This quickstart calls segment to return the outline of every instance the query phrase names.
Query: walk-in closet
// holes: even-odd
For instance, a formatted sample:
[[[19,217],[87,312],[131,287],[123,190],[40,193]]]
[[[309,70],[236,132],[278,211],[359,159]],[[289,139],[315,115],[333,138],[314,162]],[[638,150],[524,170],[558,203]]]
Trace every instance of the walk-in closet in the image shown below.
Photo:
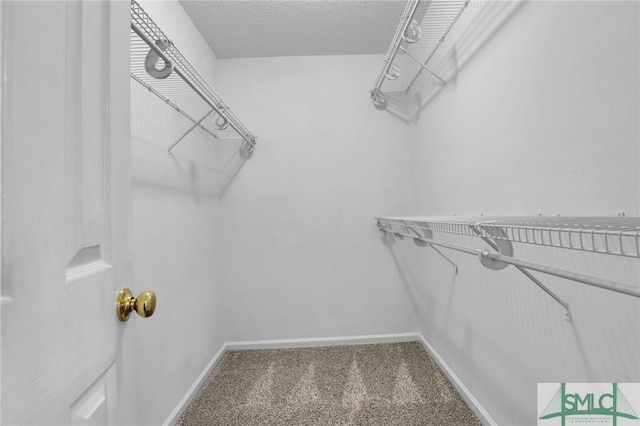
[[[353,0],[216,0],[24,1],[0,1],[1,369],[1,424],[6,425],[520,425],[640,424],[640,3],[633,1]]]

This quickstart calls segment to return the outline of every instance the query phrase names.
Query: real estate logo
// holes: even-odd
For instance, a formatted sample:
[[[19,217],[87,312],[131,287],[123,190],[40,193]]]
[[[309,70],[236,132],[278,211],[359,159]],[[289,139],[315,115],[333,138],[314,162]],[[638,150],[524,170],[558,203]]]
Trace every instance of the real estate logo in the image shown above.
[[[640,413],[640,383],[538,383],[538,426],[592,425],[635,426],[640,426],[640,418],[637,413]]]

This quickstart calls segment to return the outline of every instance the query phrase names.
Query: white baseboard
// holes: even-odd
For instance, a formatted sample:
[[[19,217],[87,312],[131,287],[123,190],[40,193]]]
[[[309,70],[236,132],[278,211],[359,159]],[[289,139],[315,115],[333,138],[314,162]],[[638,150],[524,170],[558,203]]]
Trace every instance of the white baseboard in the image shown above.
[[[298,339],[291,339],[229,342],[223,344],[195,381],[163,424],[165,426],[174,425],[178,420],[206,379],[217,365],[227,351],[234,350],[267,349],[321,346],[404,342],[419,341],[436,362],[472,410],[484,425],[493,425],[497,424],[470,391],[452,370],[431,344],[419,333],[399,333],[397,334],[363,335],[357,336]]]
[[[498,424],[493,419],[462,381],[449,366],[432,345],[427,341],[423,335],[419,333],[418,338],[424,348],[437,363],[440,368],[465,401],[470,408],[484,425],[489,425],[493,426]]]
[[[271,349],[299,347],[327,346],[334,345],[347,345],[360,344],[383,343],[390,343],[416,341],[420,338],[418,333],[400,333],[396,334],[364,335],[357,336],[335,337],[311,338],[271,340],[226,342],[227,350]]]
[[[188,406],[204,382],[223,357],[223,356],[227,351],[226,343],[225,342],[204,369],[192,385],[187,391],[174,410],[170,414],[163,424],[163,426],[175,425],[184,411]]]

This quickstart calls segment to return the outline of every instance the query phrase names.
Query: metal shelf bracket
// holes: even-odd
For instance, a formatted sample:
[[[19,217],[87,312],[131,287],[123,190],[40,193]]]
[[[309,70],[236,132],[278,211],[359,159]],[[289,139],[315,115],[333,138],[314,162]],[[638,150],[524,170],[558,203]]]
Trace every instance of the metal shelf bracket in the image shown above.
[[[171,150],[180,142],[190,133],[204,121],[209,115],[215,111],[215,110],[212,109],[197,121],[184,133],[168,148],[168,154],[171,154]]]
[[[572,318],[569,304],[558,296],[528,271],[522,267],[517,265],[514,265],[518,270],[533,282],[541,289],[565,309],[565,320],[571,322]],[[505,255],[511,257],[513,256],[513,250],[511,242],[507,240],[497,239],[492,240],[485,236],[483,234],[477,226],[471,225],[470,227],[484,242],[501,255]],[[490,269],[496,269],[488,265],[493,265],[497,263],[505,266],[503,267],[509,266],[509,264],[491,259],[489,250],[483,250],[479,255],[480,262]],[[505,243],[508,243],[509,249],[505,249]],[[498,269],[504,269],[502,267]]]
[[[429,73],[438,80],[439,80],[441,84],[446,85],[447,83],[446,81],[436,74],[424,64],[414,56],[407,51],[408,50],[401,46],[398,48],[403,51],[409,58],[415,62],[423,69]]]
[[[417,235],[412,239],[416,245],[420,247],[429,247],[431,248],[442,257],[450,264],[452,265],[454,271],[454,275],[458,275],[458,268],[457,264],[450,259],[436,247],[424,240],[423,236],[411,227],[407,228]],[[426,238],[432,238],[432,233],[428,230],[424,230]]]

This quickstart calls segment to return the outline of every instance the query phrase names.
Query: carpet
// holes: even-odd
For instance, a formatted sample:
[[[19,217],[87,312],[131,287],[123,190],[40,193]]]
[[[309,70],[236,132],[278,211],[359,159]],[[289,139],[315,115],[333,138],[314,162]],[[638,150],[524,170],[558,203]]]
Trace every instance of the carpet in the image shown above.
[[[177,423],[178,426],[207,425],[421,425],[481,425],[478,419],[418,342],[374,344],[257,350],[228,351],[203,385]]]

